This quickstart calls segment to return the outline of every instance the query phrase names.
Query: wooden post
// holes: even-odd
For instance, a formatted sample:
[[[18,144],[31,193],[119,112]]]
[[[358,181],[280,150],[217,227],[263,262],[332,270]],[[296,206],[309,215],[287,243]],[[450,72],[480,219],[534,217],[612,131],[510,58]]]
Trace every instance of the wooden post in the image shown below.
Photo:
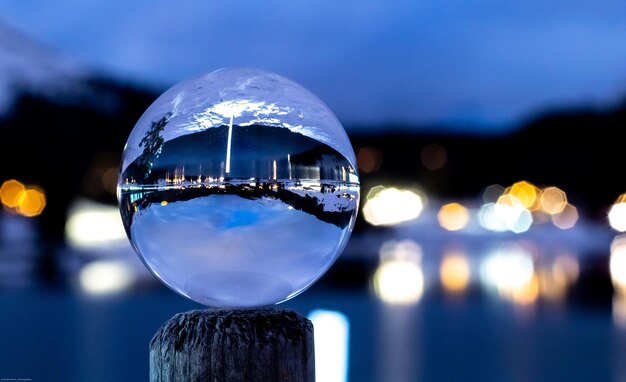
[[[150,382],[197,381],[265,381],[315,382],[313,327],[309,320],[292,311],[284,310],[197,310],[177,314],[164,324],[156,333],[150,344]]]

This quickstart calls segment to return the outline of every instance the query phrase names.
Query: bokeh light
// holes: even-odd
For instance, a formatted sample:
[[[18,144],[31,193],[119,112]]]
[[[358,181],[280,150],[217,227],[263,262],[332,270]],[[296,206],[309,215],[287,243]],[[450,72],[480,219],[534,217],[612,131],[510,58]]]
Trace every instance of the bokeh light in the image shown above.
[[[540,295],[547,300],[558,301],[564,298],[568,285],[567,280],[562,273],[554,273],[547,269],[538,269],[539,291]]]
[[[496,250],[486,258],[481,265],[481,279],[485,286],[490,289],[495,290],[501,297],[516,303],[524,305],[534,302],[537,298],[539,293],[539,283],[534,271],[534,265],[532,257],[526,248],[516,245],[506,245]]]
[[[482,196],[485,203],[479,211],[479,224],[490,231],[502,231],[507,230],[517,233],[525,232],[534,224],[543,224],[551,221],[555,225],[563,230],[573,227],[579,219],[577,208],[567,202],[567,197],[564,191],[556,187],[548,187],[543,190],[526,180],[521,180],[506,188],[496,184],[488,186],[484,191]]]
[[[554,260],[551,267],[540,268],[537,272],[539,283],[539,291],[542,298],[553,301],[560,301],[565,297],[569,286],[577,280],[579,273],[579,262],[572,256],[559,255]]]
[[[522,206],[532,211],[533,210],[538,209],[538,202],[540,191],[537,187],[530,183],[526,181],[521,181],[512,185],[509,191],[509,194],[515,197],[520,202]]]
[[[0,199],[5,208],[12,212],[16,212],[25,217],[34,217],[40,215],[46,206],[46,199],[44,191],[40,188],[36,186],[27,186],[20,182],[14,179],[4,182],[0,188]]]
[[[0,188],[0,198],[2,203],[5,207],[12,208],[16,208],[19,204],[21,193],[25,191],[25,186],[20,182],[16,180],[12,179],[4,182]]]
[[[491,231],[500,232],[506,230],[506,226],[504,222],[500,219],[496,210],[496,203],[487,203],[482,206],[479,211],[478,216],[479,224],[484,228]]]
[[[443,286],[447,291],[455,293],[465,290],[468,286],[470,281],[470,266],[467,257],[461,252],[455,251],[445,254],[441,263],[439,273],[441,282]]]
[[[69,215],[67,220],[65,234],[70,246],[82,248],[100,248],[105,245],[111,245],[117,243],[127,244],[127,238],[118,209],[113,206],[104,205],[92,202],[82,201],[73,205],[70,209]]]
[[[382,153],[376,148],[371,146],[367,146],[358,150],[356,156],[357,161],[359,169],[363,173],[369,173],[374,172],[378,170],[382,164],[383,160]]]
[[[561,212],[558,213],[551,216],[552,221],[554,225],[561,229],[568,229],[574,227],[579,218],[578,213],[576,207],[568,203],[564,207]]]
[[[531,211],[532,215],[533,223],[534,224],[538,225],[547,223],[552,221],[552,215],[548,214],[540,209],[535,210]]]
[[[418,194],[409,190],[402,190],[395,188],[384,188],[379,186],[374,188],[368,193],[366,203],[362,210],[365,220],[373,225],[393,225],[415,219],[420,215],[424,207],[424,203],[422,197]]]
[[[619,201],[612,206],[609,212],[608,216],[609,222],[612,228],[620,232],[626,231],[626,202],[617,200]]]
[[[421,260],[421,247],[416,243],[409,240],[403,241],[391,241],[384,243],[380,250],[380,256],[381,262],[374,274],[373,279],[373,287],[375,293],[383,302],[394,305],[410,305],[416,303],[421,299],[424,288],[424,278],[420,262]]]
[[[485,204],[494,203],[496,203],[499,198],[503,195],[505,191],[504,187],[498,184],[493,184],[486,187],[482,194],[482,197]]]
[[[555,274],[559,274],[566,278],[567,282],[571,284],[577,281],[580,273],[580,265],[578,259],[573,255],[565,255],[561,254],[556,257],[553,263],[552,268],[552,272]]]
[[[377,296],[386,303],[396,305],[404,305],[416,303],[422,297],[424,285],[423,273],[419,264],[402,260],[384,262],[379,266],[374,275],[374,289]]]
[[[448,159],[447,152],[442,146],[433,143],[425,146],[421,152],[421,160],[424,167],[428,169],[433,171],[438,170],[444,167]]]
[[[538,299],[539,293],[539,283],[537,275],[533,275],[529,281],[518,288],[512,289],[510,293],[510,298],[514,303],[522,305],[532,304]]]
[[[412,240],[401,240],[399,241],[393,240],[385,241],[379,250],[379,259],[381,263],[388,261],[406,261],[418,263],[422,260],[422,249],[420,245]]]
[[[17,212],[24,216],[28,217],[32,217],[37,216],[42,213],[46,205],[46,198],[44,192],[40,189],[36,187],[29,187],[20,193],[19,203],[17,207]]]
[[[462,205],[458,203],[450,203],[442,206],[439,211],[437,216],[440,226],[445,229],[449,231],[456,231],[465,228],[469,221],[469,214],[467,208]]]
[[[112,195],[116,195],[117,184],[119,172],[119,167],[109,167],[102,173],[101,180],[102,186],[105,191]]]
[[[564,209],[567,204],[567,198],[565,192],[560,189],[556,187],[548,187],[543,190],[541,194],[540,201],[540,206],[543,211],[551,215],[558,214]]]
[[[507,229],[515,233],[521,233],[527,231],[533,223],[532,214],[523,205],[519,199],[510,194],[505,194],[499,198],[495,206],[495,211],[496,215]]]
[[[115,293],[128,289],[135,281],[135,277],[129,265],[125,263],[117,261],[94,261],[84,266],[81,270],[79,276],[79,282],[83,291],[89,294],[100,295]]]

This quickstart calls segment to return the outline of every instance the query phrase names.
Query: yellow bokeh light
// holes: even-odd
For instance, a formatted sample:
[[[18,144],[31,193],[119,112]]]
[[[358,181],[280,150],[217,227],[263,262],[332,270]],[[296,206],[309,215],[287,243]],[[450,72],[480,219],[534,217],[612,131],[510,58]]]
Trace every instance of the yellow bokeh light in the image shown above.
[[[526,305],[534,303],[537,299],[539,294],[539,284],[537,276],[533,274],[533,277],[529,281],[518,288],[511,290],[510,298],[514,303],[522,305]]]
[[[626,202],[618,202],[612,206],[609,212],[608,217],[611,227],[620,232],[626,231]]]
[[[440,277],[443,287],[450,292],[459,292],[465,290],[469,284],[470,280],[470,268],[469,263],[466,257],[459,253],[450,253],[443,258],[440,267]]]
[[[441,207],[437,216],[440,226],[445,229],[451,231],[461,230],[461,229],[465,228],[468,223],[469,219],[469,214],[467,208],[462,205],[458,203],[450,203],[444,205]]]
[[[40,189],[35,187],[24,189],[24,191],[20,194],[20,199],[19,203],[17,207],[17,212],[24,216],[28,217],[32,217],[37,216],[42,213],[46,205],[46,200],[44,192]]]
[[[520,200],[516,197],[508,193],[499,197],[496,204],[500,206],[512,207],[517,208],[523,207]]]
[[[548,187],[542,191],[540,198],[540,206],[543,211],[547,213],[552,215],[560,213],[566,207],[567,203],[567,198],[565,192],[556,187]]]
[[[163,206],[167,205],[169,203],[166,201],[162,201],[161,204]]]
[[[379,250],[380,264],[375,273],[373,279],[374,292],[384,303],[404,305],[416,303],[421,298],[424,287],[424,278],[420,263],[422,255],[421,247],[416,243],[410,240],[396,241],[392,240],[384,243]]]
[[[578,220],[578,213],[576,207],[568,203],[567,203],[562,210],[562,211],[557,214],[552,215],[552,220],[553,224],[559,228],[563,229],[567,229],[571,228],[575,225]]]
[[[408,305],[413,304],[420,300],[423,293],[424,285],[423,273],[419,264],[411,261],[396,260],[384,262],[379,266],[374,275],[373,285],[375,293],[380,299],[386,303],[396,305]]]
[[[538,188],[532,184],[526,181],[521,181],[512,185],[509,192],[512,196],[516,197],[524,207],[532,211],[538,209],[538,201],[540,193]]]
[[[22,192],[26,191],[25,190],[25,186],[17,180],[12,179],[4,182],[0,188],[0,199],[3,205],[9,208],[15,208],[19,205]]]

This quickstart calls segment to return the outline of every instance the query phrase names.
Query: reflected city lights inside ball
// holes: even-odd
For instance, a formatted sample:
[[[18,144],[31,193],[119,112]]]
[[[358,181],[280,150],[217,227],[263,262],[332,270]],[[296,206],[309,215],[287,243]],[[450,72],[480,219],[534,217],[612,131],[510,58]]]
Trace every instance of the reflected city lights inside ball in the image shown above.
[[[127,234],[146,265],[158,278],[175,291],[204,305],[220,307],[252,307],[278,303],[300,294],[327,270],[344,248],[354,224],[359,202],[359,180],[354,152],[343,128],[332,112],[316,97],[298,84],[276,74],[254,69],[222,69],[212,73],[181,82],[164,93],[148,108],[131,133],[124,151],[118,185],[119,204]]]

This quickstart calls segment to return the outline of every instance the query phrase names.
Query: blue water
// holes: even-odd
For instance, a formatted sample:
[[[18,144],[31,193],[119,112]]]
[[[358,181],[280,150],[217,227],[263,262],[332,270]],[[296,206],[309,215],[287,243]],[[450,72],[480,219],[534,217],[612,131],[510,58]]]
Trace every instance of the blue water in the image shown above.
[[[417,305],[406,307],[387,306],[365,292],[349,292],[317,287],[280,307],[292,308],[305,315],[317,308],[336,310],[346,315],[350,323],[349,381],[356,381],[593,381],[626,381],[626,333],[612,324],[610,309],[588,309],[560,306],[537,306],[521,310],[507,303],[471,296],[452,299],[428,293]],[[34,381],[96,381],[148,380],[148,343],[158,327],[177,312],[200,307],[162,287],[113,297],[90,298],[65,292],[21,291],[0,293],[0,378],[30,378]]]

